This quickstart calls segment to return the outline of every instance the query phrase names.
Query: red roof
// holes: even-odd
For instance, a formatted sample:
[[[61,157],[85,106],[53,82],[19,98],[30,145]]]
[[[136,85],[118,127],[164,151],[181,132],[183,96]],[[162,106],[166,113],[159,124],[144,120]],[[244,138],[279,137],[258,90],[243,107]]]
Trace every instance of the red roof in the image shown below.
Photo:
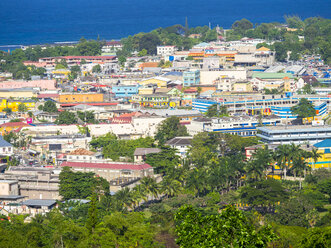
[[[6,127],[19,127],[30,126],[29,124],[22,122],[9,122],[7,123],[1,124],[0,126],[1,128]]]
[[[94,163],[74,162],[70,162],[66,161],[61,164],[61,167],[65,167],[66,166],[70,167],[89,168],[98,168],[114,170],[141,170],[153,168],[148,164],[144,164],[126,163],[101,163]]]
[[[59,94],[40,94],[39,93],[38,98],[58,98],[59,96]]]
[[[110,119],[112,123],[131,123],[132,121],[132,117],[126,117],[118,116],[120,117],[115,117]]]

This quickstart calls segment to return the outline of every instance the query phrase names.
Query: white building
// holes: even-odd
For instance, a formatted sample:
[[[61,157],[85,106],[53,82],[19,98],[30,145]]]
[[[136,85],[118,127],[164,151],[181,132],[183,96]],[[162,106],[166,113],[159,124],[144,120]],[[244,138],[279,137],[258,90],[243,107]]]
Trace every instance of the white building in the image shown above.
[[[314,144],[324,140],[325,139],[331,138],[331,126],[329,125],[322,126],[300,125],[296,125],[294,126],[286,126],[264,127],[259,127],[256,129],[260,132],[256,135],[261,138],[264,143],[271,144],[292,144],[290,143],[299,144],[306,144],[304,143]]]
[[[177,155],[181,156],[182,157],[186,157],[187,152],[190,146],[193,138],[190,136],[185,136],[181,137],[176,137],[166,142],[166,144],[175,149],[177,149]]]
[[[175,55],[173,54],[177,51],[177,47],[175,46],[157,46],[157,55],[162,56],[168,56]]]
[[[14,151],[13,149],[13,145],[8,142],[4,140],[2,136],[0,136],[0,156],[4,157],[5,156],[9,156],[13,155]]]
[[[239,69],[227,70],[216,70],[212,71],[206,70],[201,70],[200,73],[200,84],[204,84],[208,85],[212,84],[218,79],[224,76],[227,77],[232,78],[243,81],[243,80],[247,80],[247,73],[246,69],[242,68],[237,68]]]

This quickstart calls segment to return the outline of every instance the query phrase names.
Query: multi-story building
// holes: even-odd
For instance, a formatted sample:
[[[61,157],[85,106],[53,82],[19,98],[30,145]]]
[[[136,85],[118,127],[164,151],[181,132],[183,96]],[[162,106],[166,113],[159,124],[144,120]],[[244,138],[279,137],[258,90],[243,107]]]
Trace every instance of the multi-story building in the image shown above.
[[[44,62],[48,64],[46,65],[55,65],[58,61],[65,60],[68,65],[72,65],[79,64],[84,60],[88,63],[107,63],[113,62],[116,60],[116,56],[62,56],[58,57],[51,57],[41,58],[40,57],[39,62]]]
[[[141,178],[149,176],[154,176],[153,167],[148,164],[144,163],[139,163],[117,162],[106,163],[88,162],[62,162],[61,167],[67,166],[71,168],[75,171],[86,172],[92,172],[99,176],[104,178],[109,181],[125,177],[130,178]]]
[[[122,49],[123,46],[120,41],[109,41],[111,42],[106,42],[104,46],[103,46],[101,50],[102,50],[103,53],[115,52]]]
[[[123,98],[130,97],[133,95],[139,94],[138,93],[139,86],[137,85],[117,85],[112,87],[112,91],[115,95],[116,98],[120,98],[125,97]]]
[[[18,194],[15,188],[15,194],[25,196],[29,199],[60,199],[59,192],[59,175],[54,173],[52,170],[44,168],[19,167],[15,166],[11,167],[2,174],[0,174],[0,180],[7,180],[14,181],[18,183]]]
[[[198,70],[194,70],[196,71],[187,71],[183,72],[183,77],[184,85],[185,87],[195,85],[199,85],[200,83],[200,71]]]
[[[325,139],[331,138],[331,126],[326,125],[322,126],[300,125],[296,125],[292,126],[285,126],[263,127],[257,127],[258,132],[257,136],[261,138],[262,142],[269,144],[292,144],[290,143],[299,144],[315,144],[324,140]]]
[[[234,135],[237,135],[245,137],[250,136],[255,136],[257,133],[257,127],[260,125],[266,125],[275,126],[281,124],[281,119],[276,116],[268,116],[259,121],[258,118],[249,116],[235,116],[233,117],[211,118],[199,118],[192,120],[191,124],[187,125],[187,129],[190,135],[195,135],[198,133],[206,131],[207,132],[217,132],[226,133]]]
[[[161,106],[169,106],[169,102],[170,98],[169,95],[160,93],[161,94],[157,94],[139,95],[133,95],[131,99],[131,102],[140,106],[150,107]]]
[[[218,95],[213,100],[197,99],[199,98],[194,99],[192,103],[192,108],[198,110],[203,113],[207,111],[208,107],[214,104],[218,104],[221,106],[226,106],[229,113],[232,114],[247,114],[252,115],[260,113],[264,115],[269,115],[273,114],[277,115],[281,117],[285,120],[295,119],[297,117],[290,112],[290,107],[291,107],[299,103],[301,98],[306,98],[314,104],[317,116],[322,116],[328,112],[329,106],[329,99],[327,96],[305,95],[263,95],[259,94],[241,95]]]
[[[177,47],[175,46],[157,46],[157,55],[162,56],[170,56],[174,54],[177,50]]]

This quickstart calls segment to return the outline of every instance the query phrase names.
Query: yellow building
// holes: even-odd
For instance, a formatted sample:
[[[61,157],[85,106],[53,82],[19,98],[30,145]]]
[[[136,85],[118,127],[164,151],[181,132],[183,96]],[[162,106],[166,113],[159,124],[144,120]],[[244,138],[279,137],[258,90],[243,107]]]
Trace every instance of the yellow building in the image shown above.
[[[233,84],[233,91],[238,92],[251,92],[253,91],[252,86],[250,82],[237,82]]]
[[[0,131],[1,135],[3,135],[11,132],[20,128],[21,128],[29,126],[27,123],[19,122],[10,122],[2,124],[0,126]]]
[[[131,102],[135,104],[140,104],[138,105],[148,107],[163,106],[169,106],[169,101],[170,99],[168,95],[164,94],[154,94],[150,95],[133,95],[131,99]]]
[[[157,85],[157,87],[161,88],[165,88],[167,87],[167,83],[171,81],[170,79],[163,77],[155,77],[151,78],[148,78],[140,81],[139,84],[142,85],[146,85],[153,84]]]
[[[313,145],[317,150],[317,151],[321,156],[315,163],[313,159],[309,158],[307,161],[312,168],[312,169],[325,168],[331,168],[331,139],[326,139],[322,141]]]
[[[144,88],[139,88],[139,95],[150,95],[154,93],[154,88],[150,87],[142,87]]]
[[[2,89],[0,91],[0,98],[26,98],[37,97],[37,93],[31,88],[32,89],[10,89],[6,90]]]
[[[34,109],[35,107],[35,102],[31,100],[12,100],[2,99],[0,103],[0,111],[3,112],[3,109],[8,108],[12,109],[13,112],[17,112],[18,110],[18,106],[22,103],[26,106],[28,110]]]
[[[59,97],[59,102],[62,103],[82,103],[99,102],[103,102],[104,100],[103,94],[95,93],[73,93],[71,94],[60,94]]]
[[[71,72],[70,70],[66,69],[60,69],[52,71],[53,76],[56,78],[68,78],[68,76]]]

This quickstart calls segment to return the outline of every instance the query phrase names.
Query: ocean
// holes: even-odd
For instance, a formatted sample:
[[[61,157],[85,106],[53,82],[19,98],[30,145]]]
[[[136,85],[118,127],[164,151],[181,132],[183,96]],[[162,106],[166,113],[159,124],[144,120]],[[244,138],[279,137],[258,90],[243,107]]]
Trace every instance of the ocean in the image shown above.
[[[147,32],[160,27],[165,27],[177,24],[185,25],[185,17],[187,17],[189,26],[209,25],[213,27],[218,26],[229,29],[234,21],[245,18],[255,24],[263,22],[284,22],[284,15],[296,15],[302,18],[317,16],[331,18],[331,0],[298,0],[294,1],[286,0],[211,0],[0,0],[0,44],[2,48],[9,45],[19,45],[40,44],[69,41],[76,41],[83,37],[87,39],[95,39],[99,36],[105,40],[118,39],[141,32]]]

